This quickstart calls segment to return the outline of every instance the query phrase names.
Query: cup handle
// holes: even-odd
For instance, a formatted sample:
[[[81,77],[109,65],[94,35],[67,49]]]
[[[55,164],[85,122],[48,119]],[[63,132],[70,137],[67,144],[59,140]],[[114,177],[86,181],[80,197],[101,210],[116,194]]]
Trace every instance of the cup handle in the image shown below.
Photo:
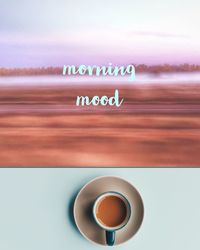
[[[113,246],[115,242],[115,231],[106,231],[106,244],[109,246]]]

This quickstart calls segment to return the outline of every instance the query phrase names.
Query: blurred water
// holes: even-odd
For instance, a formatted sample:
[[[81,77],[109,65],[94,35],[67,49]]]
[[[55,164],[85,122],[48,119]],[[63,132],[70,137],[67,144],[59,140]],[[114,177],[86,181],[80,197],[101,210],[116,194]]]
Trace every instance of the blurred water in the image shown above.
[[[18,86],[31,85],[29,86],[36,85],[65,85],[84,84],[141,84],[171,84],[194,83],[200,83],[200,72],[191,72],[189,73],[168,73],[156,74],[136,73],[136,77],[135,81],[131,80],[130,76],[119,76],[115,77],[107,76],[102,76],[98,77],[94,76],[61,76],[63,75],[57,76],[53,75],[41,76],[12,76],[0,77],[0,86]]]

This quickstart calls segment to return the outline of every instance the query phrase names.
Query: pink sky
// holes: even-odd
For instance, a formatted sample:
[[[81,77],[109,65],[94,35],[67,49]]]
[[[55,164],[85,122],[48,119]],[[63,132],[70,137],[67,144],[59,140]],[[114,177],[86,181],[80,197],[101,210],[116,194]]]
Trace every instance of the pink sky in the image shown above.
[[[137,31],[117,32],[112,29],[112,32],[98,31],[73,32],[68,36],[57,35],[53,37],[47,35],[44,39],[37,36],[32,36],[24,34],[6,34],[0,38],[0,44],[1,56],[0,67],[23,67],[52,66],[61,66],[64,64],[74,64],[78,65],[83,64],[107,64],[110,62],[114,64],[144,63],[148,64],[169,63],[173,64],[186,63],[200,63],[200,47],[198,41],[194,40],[190,37],[182,35],[173,34],[158,32]]]
[[[21,0],[20,4],[16,1],[8,0],[1,4],[0,13],[0,67],[30,67],[53,66],[63,66],[63,64],[73,64],[78,65],[82,64],[99,65],[111,63],[119,65],[133,63],[137,64],[141,63],[150,64],[166,63],[175,64],[183,63],[200,64],[200,31],[199,27],[200,19],[199,11],[200,7],[200,2],[195,0],[188,1],[170,0],[167,1],[161,0],[153,2],[144,0],[139,1],[127,0],[111,1],[103,0],[98,2],[91,0],[82,1],[58,0],[45,0],[41,2],[40,0]]]

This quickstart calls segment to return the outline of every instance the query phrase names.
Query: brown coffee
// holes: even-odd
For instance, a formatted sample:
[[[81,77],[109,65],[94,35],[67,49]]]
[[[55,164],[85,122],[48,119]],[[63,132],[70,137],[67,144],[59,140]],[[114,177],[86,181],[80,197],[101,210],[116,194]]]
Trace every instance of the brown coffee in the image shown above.
[[[112,195],[110,195],[103,198],[98,202],[96,210],[96,215],[98,220],[104,225],[108,227],[116,227],[123,223],[125,219],[127,214],[127,210],[125,202],[119,197]]]

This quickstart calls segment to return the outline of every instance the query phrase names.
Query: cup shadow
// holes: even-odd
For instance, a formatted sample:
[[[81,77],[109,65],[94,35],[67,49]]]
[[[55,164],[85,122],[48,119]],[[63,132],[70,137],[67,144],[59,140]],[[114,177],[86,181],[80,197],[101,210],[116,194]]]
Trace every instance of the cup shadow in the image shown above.
[[[73,212],[74,204],[76,197],[83,186],[88,182],[97,177],[99,176],[96,175],[91,177],[87,178],[84,182],[83,180],[83,184],[81,184],[80,183],[79,188],[78,188],[73,192],[70,198],[69,202],[67,206],[67,217],[75,232],[79,233],[79,231],[76,225]],[[88,215],[91,213],[91,205],[89,211],[87,211]],[[90,217],[89,215],[88,217]]]

